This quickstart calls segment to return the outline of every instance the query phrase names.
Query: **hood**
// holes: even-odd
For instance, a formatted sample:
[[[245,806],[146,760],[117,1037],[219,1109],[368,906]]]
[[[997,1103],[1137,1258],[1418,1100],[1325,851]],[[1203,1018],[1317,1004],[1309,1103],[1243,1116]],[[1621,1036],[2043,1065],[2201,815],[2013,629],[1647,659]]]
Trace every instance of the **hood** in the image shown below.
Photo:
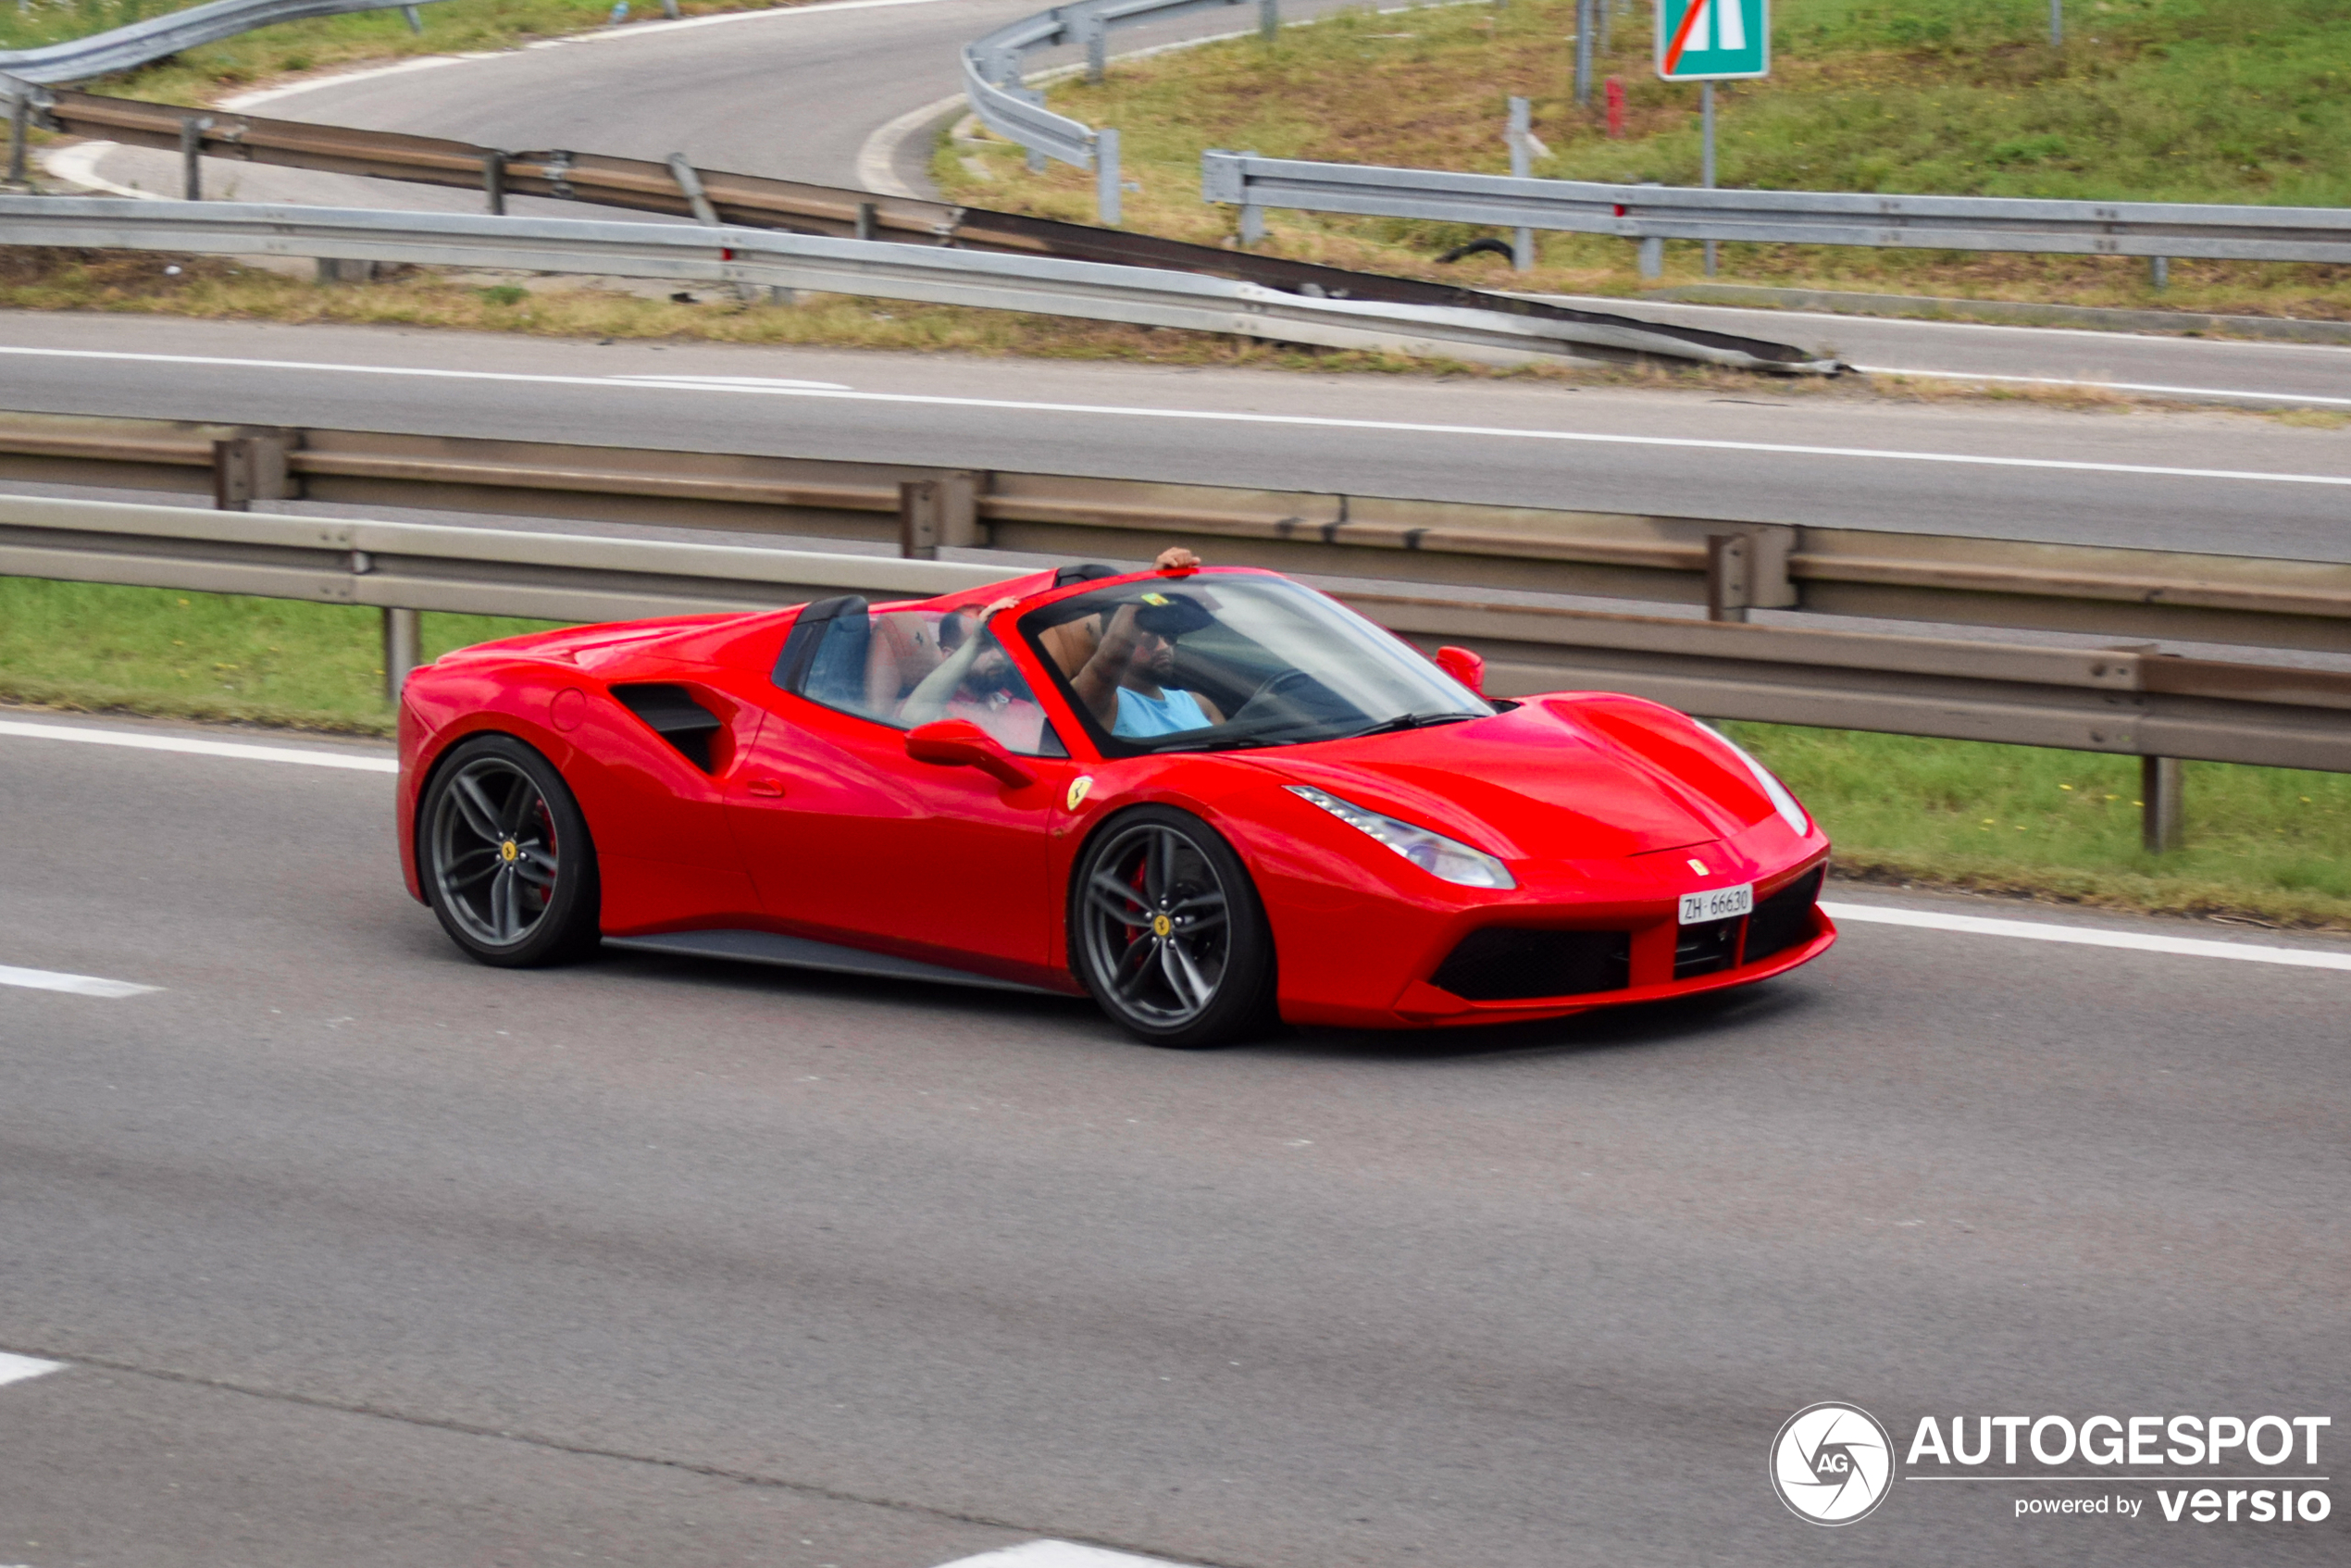
[[[1771,801],[1719,743],[1679,713],[1636,699],[1596,695],[1536,700],[1488,719],[1245,754],[1287,780],[1309,784],[1510,858],[1552,860],[1618,858],[1700,844],[1732,837],[1773,813]]]

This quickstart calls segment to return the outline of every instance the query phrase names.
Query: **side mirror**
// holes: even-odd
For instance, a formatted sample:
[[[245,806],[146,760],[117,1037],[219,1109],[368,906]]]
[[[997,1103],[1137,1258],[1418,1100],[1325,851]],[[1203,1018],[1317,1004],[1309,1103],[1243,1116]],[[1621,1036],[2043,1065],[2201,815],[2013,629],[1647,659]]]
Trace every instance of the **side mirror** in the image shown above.
[[[942,719],[918,725],[905,734],[905,750],[914,760],[941,765],[966,765],[977,767],[1014,789],[1033,782],[1034,776],[1019,765],[1000,742],[968,719]]]
[[[1444,672],[1482,697],[1485,662],[1481,655],[1459,646],[1449,645],[1440,647],[1434,661]]]

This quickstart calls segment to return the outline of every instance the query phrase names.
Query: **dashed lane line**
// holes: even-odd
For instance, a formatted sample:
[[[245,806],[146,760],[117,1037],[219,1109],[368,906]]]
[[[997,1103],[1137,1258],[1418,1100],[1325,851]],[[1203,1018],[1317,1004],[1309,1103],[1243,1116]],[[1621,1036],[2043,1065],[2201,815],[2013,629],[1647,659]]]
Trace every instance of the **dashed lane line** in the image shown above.
[[[1822,901],[1821,908],[1835,921],[1898,926],[1961,933],[2170,954],[2345,971],[2351,971],[2351,953],[2177,937],[1882,906]]]
[[[161,988],[88,976],[0,965],[0,985],[111,999],[119,999],[155,992]]]
[[[398,772],[397,760],[320,750],[214,740],[196,738],[146,734],[93,728],[0,720],[0,735],[255,761],[272,762],[386,774]]]
[[[92,361],[474,381],[616,390],[641,396],[651,390],[705,395],[755,395],[1021,413],[1429,435],[1882,462],[1897,462],[2249,483],[2281,483],[2351,488],[2351,473],[2327,475],[1893,449],[1885,449],[1300,415],[965,397],[934,394],[821,390],[788,386],[645,381],[610,377],[251,359],[236,357],[0,345],[0,355]]]
[[[0,1351],[0,1386],[36,1377],[63,1369],[66,1363]]]

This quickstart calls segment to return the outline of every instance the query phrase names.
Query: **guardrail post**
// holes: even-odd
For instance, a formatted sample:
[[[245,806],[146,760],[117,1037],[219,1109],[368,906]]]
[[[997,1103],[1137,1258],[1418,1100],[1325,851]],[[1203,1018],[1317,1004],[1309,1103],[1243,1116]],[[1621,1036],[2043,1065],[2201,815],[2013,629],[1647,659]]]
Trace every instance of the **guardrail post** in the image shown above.
[[[507,154],[502,150],[491,149],[483,155],[483,184],[487,212],[492,215],[505,215],[504,180]]]
[[[1575,44],[1574,61],[1574,95],[1578,111],[1589,111],[1593,66],[1593,35],[1596,11],[1601,0],[1577,0]]]
[[[415,5],[401,6],[402,11],[412,35],[420,35],[424,30],[422,19],[418,9]]]
[[[1279,0],[1258,0],[1259,19],[1259,35],[1262,41],[1269,44],[1275,42],[1280,25],[1279,13]]]
[[[853,238],[861,242],[872,242],[876,237],[877,203],[868,201],[857,203],[854,223]]]
[[[214,508],[247,512],[254,499],[289,499],[292,494],[288,460],[289,441],[282,435],[229,437],[212,442]]]
[[[201,168],[203,133],[213,127],[214,121],[210,117],[182,117],[180,128],[180,143],[183,167],[183,198],[192,202],[203,200],[202,172]]]
[[[938,479],[902,480],[899,486],[899,527],[900,554],[904,559],[936,560],[939,545],[941,485]]]
[[[1639,280],[1652,283],[1661,280],[1663,255],[1663,240],[1653,236],[1638,240],[1637,244],[1637,268]],[[1642,181],[1644,187],[1658,186],[1659,181]]]
[[[29,184],[28,169],[29,134],[31,114],[31,106],[29,93],[18,92],[10,100],[10,146],[7,178],[8,184],[15,187],[23,187]]]
[[[1530,101],[1524,97],[1512,96],[1508,99],[1509,118],[1507,136],[1512,177],[1526,179],[1531,171],[1531,131]],[[1511,253],[1513,270],[1524,273],[1532,269],[1534,263],[1534,231],[1530,227],[1521,226],[1514,230]],[[1589,0],[1579,0],[1580,4],[1588,5]]]
[[[2168,853],[2183,847],[2183,769],[2180,758],[2144,756],[2140,759],[2143,815],[2143,845],[2149,853]]]
[[[1710,534],[1707,540],[1707,616],[1710,621],[1746,622],[1755,599],[1755,543],[1745,534]]]
[[[1117,228],[1121,222],[1121,193],[1119,133],[1115,128],[1103,127],[1095,133],[1095,168],[1097,186],[1098,222],[1104,227]]]
[[[1108,26],[1099,14],[1088,14],[1081,19],[1080,28],[1086,56],[1085,79],[1088,84],[1101,85],[1106,75]]]
[[[407,676],[421,664],[421,613],[416,609],[387,607],[382,610],[382,641],[383,669],[387,701],[396,706]]]
[[[2148,257],[2150,282],[2153,289],[2157,291],[2168,290],[2169,273],[2169,257],[2158,255]]]

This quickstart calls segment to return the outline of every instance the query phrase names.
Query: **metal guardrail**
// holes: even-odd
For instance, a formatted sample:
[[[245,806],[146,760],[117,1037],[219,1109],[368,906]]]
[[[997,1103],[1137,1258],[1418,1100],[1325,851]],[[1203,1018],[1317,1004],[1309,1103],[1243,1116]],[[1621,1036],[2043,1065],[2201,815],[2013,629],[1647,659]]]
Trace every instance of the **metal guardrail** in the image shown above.
[[[1249,0],[1082,0],[1002,26],[964,46],[962,60],[966,99],[980,123],[1029,151],[1032,168],[1042,168],[1041,158],[1050,157],[1097,173],[1097,220],[1113,228],[1120,222],[1121,187],[1118,133],[1115,128],[1094,128],[1045,108],[1042,94],[1027,87],[1024,57],[1030,50],[1074,44],[1087,47],[1088,79],[1101,81],[1110,31],[1118,27],[1169,19],[1197,11],[1231,8]],[[1257,0],[1265,27],[1272,27],[1278,0]]]
[[[1241,206],[1244,239],[1259,230],[1265,207],[1610,235],[1644,243],[1673,239],[2141,256],[2351,262],[2351,209],[1708,189],[1599,183],[1269,158],[1213,149],[1202,156],[1203,200]],[[1648,271],[1654,246],[1643,253]]]
[[[1220,278],[1085,261],[795,234],[770,230],[244,204],[79,197],[13,197],[0,207],[0,243],[156,250],[180,254],[280,256],[520,269],[798,289],[1217,332],[1329,347],[1513,361],[1599,356],[1587,349],[1630,354],[1670,342],[1677,355],[1758,368],[1751,357],[1659,337],[1640,326],[1561,320],[1456,307],[1312,297]]]
[[[1753,607],[1860,618],[2351,654],[2351,565],[1743,521],[713,452],[638,449],[367,431],[0,412],[0,480],[206,494],[232,508],[261,500],[576,517],[835,541],[899,541],[904,550],[992,549],[1069,558],[1147,560],[1172,542],[1197,545],[1222,561],[1330,577],[1693,604],[1733,621]]]
[[[147,19],[93,35],[19,51],[0,51],[0,72],[37,85],[84,81],[147,64],[179,52],[267,26],[318,17],[394,8],[408,11],[414,27],[416,7],[436,0],[215,0],[210,4]]]
[[[2177,758],[2351,771],[2351,675],[2161,657],[2132,651],[2082,651],[1955,640],[1487,605],[1412,593],[1346,592],[1339,597],[1419,644],[1463,644],[1486,657],[1489,687],[1498,696],[1573,688],[1623,691],[1712,716]],[[381,606],[391,615],[427,610],[587,620],[765,608],[849,591],[877,598],[918,597],[1001,579],[1006,570],[990,565],[99,502],[0,496],[0,573]]]
[[[1661,324],[1418,280],[1395,278],[1026,216],[716,170],[694,170],[715,218],[742,227],[1151,268],[1225,278],[1306,297],[1452,307],[1550,322],[1637,331],[1637,347],[1619,348],[1597,336],[1582,351],[1600,358],[1690,360],[1772,371],[1819,373],[1837,369],[1836,362],[1794,345],[1686,326]],[[480,191],[490,212],[502,212],[507,196],[538,196],[704,220],[669,161],[624,158],[569,149],[511,151],[444,139],[329,126],[116,98],[65,89],[24,88],[15,101],[52,131],[180,152],[189,159],[218,158]]]

